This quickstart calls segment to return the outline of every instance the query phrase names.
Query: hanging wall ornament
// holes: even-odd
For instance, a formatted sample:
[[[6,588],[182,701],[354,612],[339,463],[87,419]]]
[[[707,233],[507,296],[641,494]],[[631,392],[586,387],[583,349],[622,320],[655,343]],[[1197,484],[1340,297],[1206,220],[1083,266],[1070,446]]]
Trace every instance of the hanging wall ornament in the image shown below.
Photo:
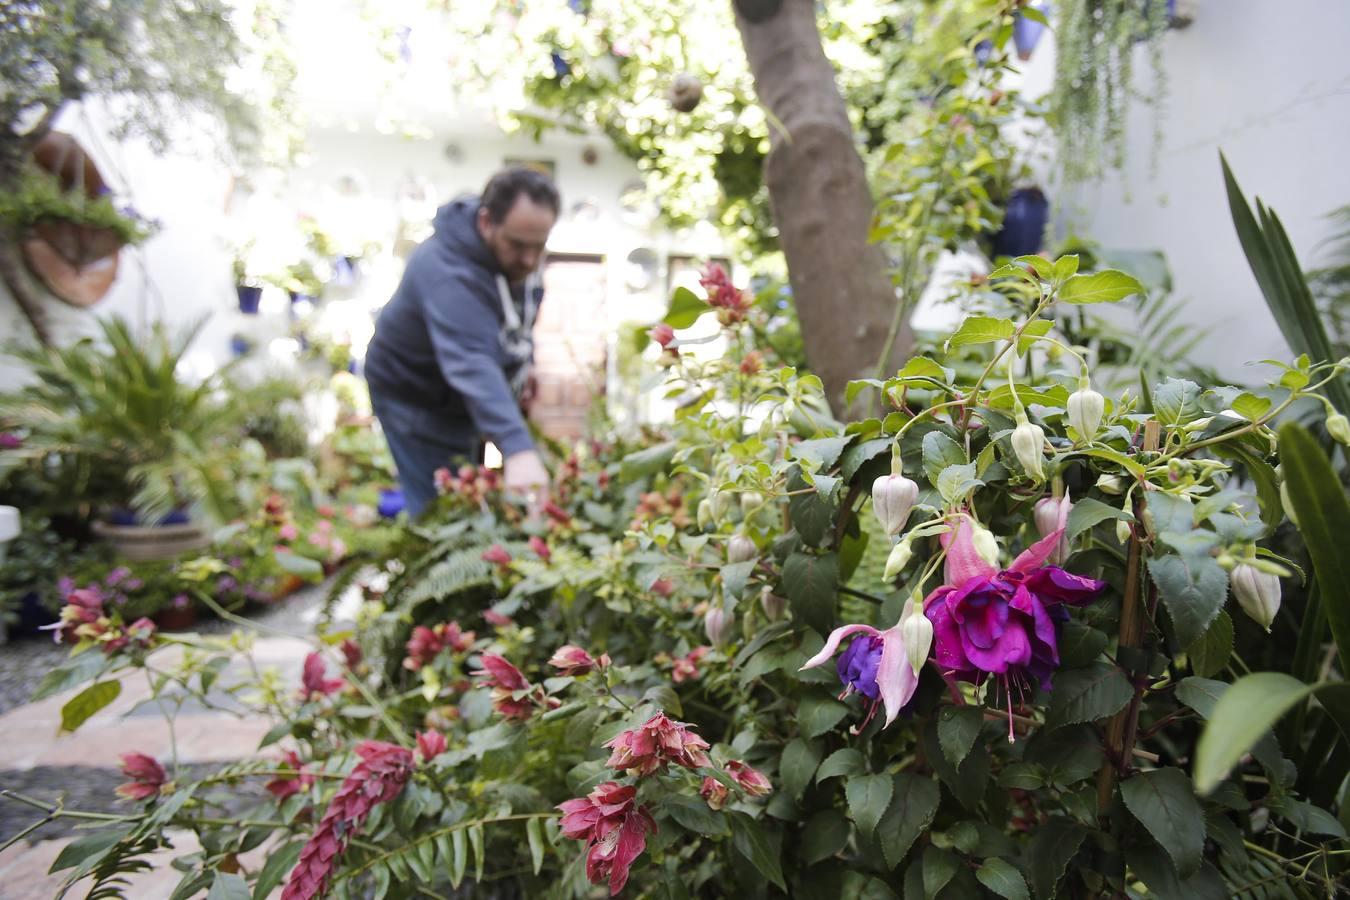
[[[698,77],[690,73],[682,72],[674,77],[667,91],[667,97],[672,107],[678,111],[686,113],[694,110],[700,104],[703,94],[703,84]]]

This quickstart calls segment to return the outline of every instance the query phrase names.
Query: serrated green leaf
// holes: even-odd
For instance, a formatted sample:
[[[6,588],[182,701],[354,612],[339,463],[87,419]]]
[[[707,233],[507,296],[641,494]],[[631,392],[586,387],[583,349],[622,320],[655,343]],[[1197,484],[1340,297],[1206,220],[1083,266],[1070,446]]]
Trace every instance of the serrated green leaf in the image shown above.
[[[984,717],[980,707],[945,705],[939,708],[938,723],[939,743],[946,759],[955,767],[959,767],[970,751],[983,726]]]
[[[860,751],[852,748],[844,748],[834,752],[821,763],[815,774],[815,779],[818,784],[831,777],[846,776],[861,774],[866,771],[864,759]]]
[[[1140,773],[1120,783],[1121,796],[1127,808],[1171,857],[1181,878],[1189,877],[1199,870],[1205,835],[1204,812],[1194,794],[1189,778],[1179,769],[1169,767]]]
[[[919,835],[927,831],[936,814],[940,799],[940,788],[933,779],[906,773],[894,775],[891,802],[877,826],[875,834],[889,870],[898,867]]]
[[[1055,689],[1051,695],[1051,704],[1046,723],[1054,726],[1095,721],[1114,714],[1124,707],[1133,695],[1133,689],[1129,681],[1117,667],[1105,662],[1096,662],[1083,668],[1057,672],[1055,678]]]
[[[1102,522],[1111,519],[1133,522],[1134,518],[1132,514],[1126,511],[1091,498],[1084,498],[1073,503],[1068,518],[1065,531],[1065,537],[1070,543],[1081,534]]]
[[[831,808],[827,808],[816,812],[806,823],[801,835],[801,851],[805,864],[809,866],[836,855],[847,845],[850,834],[850,823],[841,811]]]
[[[1210,678],[1224,670],[1232,653],[1234,632],[1232,622],[1226,611],[1220,611],[1202,637],[1187,647],[1186,652],[1193,672],[1199,677]]]
[[[987,316],[977,315],[967,317],[955,333],[949,338],[947,345],[949,349],[970,345],[974,345],[1010,339],[1015,331],[1015,324],[1009,319],[998,318]]]
[[[121,681],[106,681],[93,684],[65,703],[61,709],[61,730],[65,732],[73,732],[92,716],[113,702],[121,693]]]
[[[996,857],[987,859],[975,873],[977,880],[990,891],[1009,900],[1029,900],[1028,888],[1020,871],[1005,860]]]
[[[788,598],[794,617],[815,629],[825,635],[832,628],[836,613],[838,577],[838,559],[836,554],[830,553],[819,555],[797,552],[789,556],[783,566],[782,589]]]
[[[944,470],[952,466],[967,464],[969,460],[963,447],[950,437],[941,431],[931,431],[925,435],[922,442],[924,471],[930,483],[936,485],[939,477]]]
[[[893,777],[889,775],[880,774],[876,775],[858,775],[847,778],[845,785],[845,791],[851,817],[862,834],[868,838],[872,837],[878,824],[891,802],[893,789]]]
[[[782,890],[786,890],[782,873],[778,847],[771,839],[759,822],[742,813],[731,812],[732,840],[734,848],[751,862],[759,873]]]
[[[780,762],[779,772],[784,792],[799,800],[814,776],[821,761],[822,753],[818,745],[797,737],[784,748]]]
[[[724,836],[729,832],[725,816],[712,811],[704,800],[687,797],[672,797],[663,802],[662,809],[670,814],[680,826],[694,833],[709,836]]]
[[[102,674],[109,664],[107,656],[96,648],[90,648],[76,655],[61,665],[45,674],[39,686],[32,696],[30,702],[41,700],[95,678]]]
[[[1059,817],[1051,817],[1036,829],[1027,850],[1027,859],[1033,888],[1039,900],[1049,900],[1055,895],[1056,887],[1069,862],[1077,852],[1086,836],[1086,830],[1072,821]]]
[[[1255,421],[1259,419],[1270,409],[1272,402],[1269,398],[1256,396],[1250,393],[1244,392],[1237,397],[1231,404],[1231,409],[1249,421]]]
[[[1107,302],[1115,302],[1136,294],[1144,294],[1145,290],[1138,280],[1129,275],[1114,269],[1105,269],[1089,274],[1076,274],[1066,280],[1059,289],[1058,297],[1060,301],[1072,304],[1091,304]]]
[[[1228,593],[1228,576],[1214,558],[1206,554],[1168,554],[1149,560],[1148,569],[1166,608],[1178,643],[1186,647],[1200,638],[1222,609]]]

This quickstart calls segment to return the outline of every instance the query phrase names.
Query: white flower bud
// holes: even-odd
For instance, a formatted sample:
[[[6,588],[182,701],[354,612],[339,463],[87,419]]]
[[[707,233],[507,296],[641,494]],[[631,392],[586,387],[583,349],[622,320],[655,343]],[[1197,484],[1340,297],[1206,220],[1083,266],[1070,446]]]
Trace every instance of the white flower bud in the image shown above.
[[[699,530],[704,531],[708,530],[713,524],[715,516],[713,504],[711,500],[705,498],[698,503],[696,519]]]
[[[1104,493],[1111,495],[1119,495],[1124,491],[1125,487],[1124,479],[1117,475],[1103,474],[1096,481],[1096,487]]]
[[[726,610],[720,605],[709,606],[704,618],[705,633],[710,643],[714,646],[720,648],[726,645],[729,641],[733,631],[735,623],[734,613]]]
[[[1350,445],[1350,423],[1345,416],[1338,412],[1328,416],[1325,423],[1328,433],[1338,442],[1343,445]]]
[[[872,492],[873,510],[888,535],[893,536],[901,532],[909,518],[918,495],[918,486],[916,482],[900,474],[878,476],[873,483]]]
[[[886,562],[883,578],[888,582],[894,579],[902,571],[912,558],[912,544],[907,538],[896,544],[891,550]]]
[[[1230,581],[1234,595],[1244,612],[1269,632],[1272,623],[1279,609],[1281,600],[1281,584],[1278,576],[1264,572],[1249,563],[1239,563],[1230,574]]]
[[[1132,534],[1132,530],[1128,521],[1122,520],[1117,520],[1115,528],[1117,538],[1122,544],[1127,543],[1130,539]]]
[[[1016,426],[1011,436],[1011,443],[1015,456],[1027,474],[1037,481],[1044,481],[1043,456],[1044,432],[1038,425],[1025,420]]]
[[[1070,395],[1067,402],[1067,413],[1068,421],[1078,433],[1082,440],[1089,441],[1094,437],[1101,424],[1105,409],[1105,403],[1103,395],[1091,389],[1085,376],[1080,381],[1079,389]]]
[[[786,598],[774,593],[768,586],[763,586],[760,595],[760,604],[767,618],[771,621],[777,621],[783,617],[786,607]]]
[[[1043,539],[1064,526],[1060,516],[1068,514],[1063,508],[1066,504],[1071,510],[1072,504],[1067,502],[1067,498],[1062,500],[1051,497],[1046,497],[1037,502],[1034,508],[1033,517],[1038,532]],[[1067,560],[1069,553],[1069,543],[1062,535],[1055,548],[1046,561],[1053,565],[1061,565]]]
[[[725,518],[729,513],[734,500],[731,494],[724,491],[717,491],[713,496],[712,500],[713,504],[713,509],[716,519],[720,520]]]
[[[757,492],[744,492],[740,494],[740,504],[742,515],[746,516],[751,514],[759,507],[763,505],[764,501],[763,495]]]
[[[983,560],[992,566],[997,566],[999,561],[999,547],[996,539],[992,532],[977,523],[972,522],[970,526],[972,530],[972,542],[976,551]]]
[[[729,563],[737,563],[754,559],[758,554],[757,548],[754,542],[744,534],[738,533],[731,537],[727,544],[727,556]]]
[[[912,602],[908,606],[909,610],[901,623],[901,636],[907,659],[915,674],[918,675],[927,661],[933,641],[934,633],[932,623],[923,612],[920,605]]]

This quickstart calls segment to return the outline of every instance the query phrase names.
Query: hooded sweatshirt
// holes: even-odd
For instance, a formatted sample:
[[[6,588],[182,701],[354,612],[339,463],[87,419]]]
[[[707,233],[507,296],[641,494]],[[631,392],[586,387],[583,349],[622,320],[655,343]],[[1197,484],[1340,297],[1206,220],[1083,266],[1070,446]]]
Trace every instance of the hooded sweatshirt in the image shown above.
[[[434,235],[412,252],[397,290],[380,314],[365,360],[365,373],[373,392],[397,402],[383,415],[396,417],[381,424],[453,447],[469,447],[485,434],[506,457],[534,446],[510,384],[525,361],[508,351],[508,331],[498,279],[502,271],[476,228],[478,197],[457,199],[439,209],[434,221]],[[525,295],[518,284],[511,289],[518,319]],[[533,305],[538,306],[543,288],[531,286]]]

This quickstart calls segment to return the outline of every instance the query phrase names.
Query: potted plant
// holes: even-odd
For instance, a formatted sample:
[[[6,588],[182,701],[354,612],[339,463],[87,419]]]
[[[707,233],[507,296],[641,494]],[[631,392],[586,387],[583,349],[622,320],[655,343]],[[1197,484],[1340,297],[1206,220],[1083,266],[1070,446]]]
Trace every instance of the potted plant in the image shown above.
[[[236,289],[239,311],[246,315],[254,315],[258,313],[263,288],[264,278],[258,271],[253,259],[254,253],[254,241],[249,239],[237,245],[234,249],[232,268]]]
[[[129,206],[117,207],[108,188],[65,187],[57,176],[31,164],[23,170],[17,190],[0,195],[0,223],[16,232],[43,240],[73,267],[81,268],[114,253],[124,245],[141,243],[153,234],[158,226]]]
[[[95,515],[94,531],[114,543],[130,559],[165,558],[208,543],[202,518],[228,520],[237,502],[231,460],[244,451],[234,422],[217,398],[217,378],[190,385],[179,378],[176,368],[201,324],[172,337],[158,324],[147,336],[136,336],[124,320],[101,320],[103,344],[86,339],[64,349],[22,350],[15,355],[30,368],[34,382],[0,397],[0,416],[28,423],[28,433],[20,448],[0,451],[0,463],[29,464],[51,482],[68,485],[78,491],[69,511]]]
[[[1050,9],[1050,3],[1038,3],[1021,7],[1015,15],[1013,26],[1013,39],[1019,59],[1024,62],[1030,60],[1047,27],[1046,22]]]
[[[1014,189],[1007,203],[1002,226],[992,239],[992,251],[994,256],[1016,257],[1035,254],[1041,249],[1045,230],[1049,220],[1049,203],[1044,193],[1036,185]]]

